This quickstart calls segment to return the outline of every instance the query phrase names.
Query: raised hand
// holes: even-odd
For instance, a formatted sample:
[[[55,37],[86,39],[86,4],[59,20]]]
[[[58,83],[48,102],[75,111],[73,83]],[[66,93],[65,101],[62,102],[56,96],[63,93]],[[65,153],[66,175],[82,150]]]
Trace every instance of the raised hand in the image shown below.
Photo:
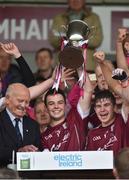
[[[98,63],[102,63],[105,59],[105,53],[102,51],[97,51],[99,52],[95,52],[93,56],[95,57],[95,59]]]
[[[116,80],[125,81],[129,78],[128,77],[126,73],[123,69],[119,68],[118,68],[112,71],[112,78]]]
[[[62,82],[64,82],[65,81],[74,79],[76,77],[71,76],[75,73],[75,70],[71,69],[67,69],[65,67],[62,71],[61,83]]]
[[[118,37],[117,38],[119,42],[123,42],[123,41],[126,37],[127,33],[127,29],[125,28],[119,28],[118,31]]]
[[[17,46],[13,43],[5,43],[7,44],[0,43],[1,48],[7,53],[14,56],[15,58],[19,58],[21,55],[21,54]]]

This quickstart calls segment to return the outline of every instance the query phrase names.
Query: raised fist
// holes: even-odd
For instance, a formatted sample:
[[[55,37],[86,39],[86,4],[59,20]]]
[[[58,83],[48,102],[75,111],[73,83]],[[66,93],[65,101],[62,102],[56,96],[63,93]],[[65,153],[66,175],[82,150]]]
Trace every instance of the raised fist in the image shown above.
[[[95,53],[94,53],[93,57],[94,55],[95,59],[98,63],[102,63],[104,61],[105,57],[105,53],[103,51],[99,51]]]
[[[6,44],[0,43],[1,48],[7,53],[14,56],[15,58],[19,58],[21,55],[21,54],[17,46],[13,43],[4,43]]]
[[[122,42],[126,37],[127,31],[127,29],[125,28],[119,28],[118,31],[118,41]]]

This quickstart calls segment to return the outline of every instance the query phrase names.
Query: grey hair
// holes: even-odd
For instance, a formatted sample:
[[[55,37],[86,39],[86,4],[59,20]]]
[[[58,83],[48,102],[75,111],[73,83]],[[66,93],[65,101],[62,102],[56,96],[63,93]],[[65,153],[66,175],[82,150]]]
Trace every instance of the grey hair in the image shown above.
[[[28,88],[24,85],[20,83],[14,83],[8,86],[5,96],[7,96],[5,97],[12,95],[12,94],[17,93],[17,88],[20,87],[26,89]]]

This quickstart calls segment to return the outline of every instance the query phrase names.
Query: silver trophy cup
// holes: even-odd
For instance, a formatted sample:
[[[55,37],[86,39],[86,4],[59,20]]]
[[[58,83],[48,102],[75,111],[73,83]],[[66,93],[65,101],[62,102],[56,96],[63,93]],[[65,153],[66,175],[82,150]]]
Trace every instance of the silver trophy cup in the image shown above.
[[[66,37],[67,43],[63,50],[60,52],[59,56],[59,60],[62,65],[67,68],[71,68],[75,69],[79,67],[83,64],[84,60],[82,50],[82,42],[88,41],[92,36],[94,27],[89,28],[88,24],[83,21],[79,20],[72,20],[67,27],[68,28],[64,27],[66,32]]]

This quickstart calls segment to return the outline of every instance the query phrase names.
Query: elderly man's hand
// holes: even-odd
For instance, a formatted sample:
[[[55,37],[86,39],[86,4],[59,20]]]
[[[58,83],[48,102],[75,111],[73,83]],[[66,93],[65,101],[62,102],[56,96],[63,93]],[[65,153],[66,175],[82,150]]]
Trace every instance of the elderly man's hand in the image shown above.
[[[95,59],[98,63],[102,63],[105,59],[105,53],[103,51],[99,51],[95,53],[94,53],[93,57],[94,55]]]

